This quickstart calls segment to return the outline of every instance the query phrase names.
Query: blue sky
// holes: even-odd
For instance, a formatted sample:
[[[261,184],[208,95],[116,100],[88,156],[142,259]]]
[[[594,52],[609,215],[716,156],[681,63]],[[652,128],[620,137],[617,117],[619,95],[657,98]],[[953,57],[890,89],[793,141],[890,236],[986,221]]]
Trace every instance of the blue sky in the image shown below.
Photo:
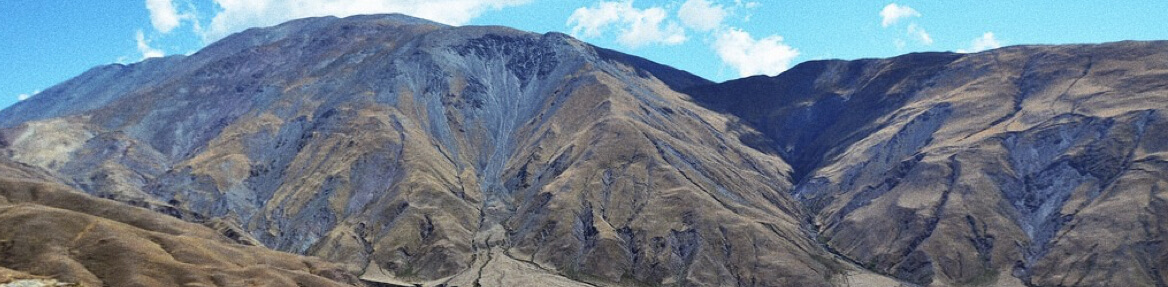
[[[754,74],[775,74],[804,61],[833,58],[848,59],[892,56],[917,51],[948,51],[971,52],[1005,45],[1091,43],[1125,40],[1168,40],[1168,0],[1095,1],[1079,0],[1041,1],[927,1],[923,0],[893,1],[846,0],[838,1],[695,0],[387,0],[129,0],[107,1],[5,0],[0,1],[0,92],[0,107],[5,107],[101,64],[138,62],[145,57],[191,53],[224,36],[253,26],[268,26],[299,17],[400,12],[455,25],[504,25],[537,32],[561,31],[590,42],[684,69],[717,82]]]

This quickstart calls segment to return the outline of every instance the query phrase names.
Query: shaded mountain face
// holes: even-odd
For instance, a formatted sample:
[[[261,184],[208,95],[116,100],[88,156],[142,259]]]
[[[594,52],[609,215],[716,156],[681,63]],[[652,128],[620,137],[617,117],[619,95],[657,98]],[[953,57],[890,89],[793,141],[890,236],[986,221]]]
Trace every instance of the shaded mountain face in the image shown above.
[[[368,281],[400,284],[503,285],[536,282],[560,286],[594,284],[676,284],[714,286],[820,286],[866,273],[836,259],[801,229],[808,217],[791,194],[790,167],[781,159],[741,144],[744,138],[763,137],[752,129],[695,104],[676,90],[710,83],[698,77],[639,58],[600,49],[561,34],[534,34],[501,27],[449,27],[399,15],[306,19],[233,35],[191,56],[156,59],[132,65],[100,67],[0,113],[3,137],[13,160],[44,168],[87,192],[153,209],[187,220],[235,225],[257,243],[278,250],[319,256],[342,264]]]
[[[1163,286],[1168,255],[1161,243],[1166,237],[1164,186],[1168,186],[1168,118],[1168,42],[1122,42],[1098,45],[1011,47],[970,55],[931,53],[877,60],[809,62],[774,78],[756,77],[690,89],[696,101],[720,111],[732,113],[764,133],[769,145],[794,167],[795,194],[811,213],[819,241],[834,251],[876,271],[921,284],[977,284],[1012,276],[1038,286]]]

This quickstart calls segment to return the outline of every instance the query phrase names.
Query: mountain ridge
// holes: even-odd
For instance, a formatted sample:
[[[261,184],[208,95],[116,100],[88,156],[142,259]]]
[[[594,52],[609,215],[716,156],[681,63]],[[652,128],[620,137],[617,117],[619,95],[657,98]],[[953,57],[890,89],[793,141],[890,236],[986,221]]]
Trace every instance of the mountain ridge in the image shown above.
[[[186,62],[167,84],[146,86],[120,100],[83,114],[22,125],[12,130],[14,149],[23,157],[75,166],[58,169],[95,194],[170,209],[191,211],[195,217],[234,221],[260,242],[280,250],[314,254],[349,264],[350,270],[369,275],[389,273],[387,280],[438,280],[467,285],[483,276],[467,270],[502,268],[489,258],[510,254],[540,266],[531,270],[574,270],[612,282],[624,280],[718,282],[733,277],[795,276],[788,281],[817,284],[825,265],[806,253],[819,254],[799,230],[799,220],[776,208],[796,210],[781,184],[764,179],[782,176],[777,159],[751,156],[754,152],[731,141],[735,134],[723,132],[722,118],[690,104],[652,74],[612,59],[641,61],[634,57],[601,56],[595,47],[559,34],[538,35],[500,27],[447,27],[403,25],[376,17],[336,19],[312,19],[232,36],[190,57],[175,59]],[[790,271],[779,273],[720,268],[719,274],[673,273],[693,264],[719,266],[746,250],[698,258],[695,247],[746,239],[774,247],[754,253],[793,258]],[[69,141],[93,146],[62,146],[57,155],[36,147],[31,135],[54,130],[71,130]],[[703,213],[685,212],[669,203],[680,201],[703,205]],[[746,162],[776,161],[745,171],[724,168]],[[723,179],[730,175],[759,183],[750,189]],[[711,222],[740,222],[740,230],[717,230]],[[105,149],[104,144],[134,153],[76,153]],[[618,134],[638,135],[639,140],[621,145]],[[596,183],[562,173],[610,178]],[[329,31],[325,33],[291,33],[303,29]],[[669,214],[641,218],[641,211]],[[719,141],[727,154],[709,148]],[[140,163],[154,166],[146,169],[129,167]],[[596,194],[580,188],[595,184]],[[662,71],[664,65],[639,68]],[[680,78],[696,78],[679,71]]]
[[[1151,204],[1164,180],[1162,150],[1152,131],[1164,128],[1161,107],[1142,105],[1164,101],[1167,42],[1121,42],[1092,45],[1014,46],[971,54],[932,52],[880,59],[810,61],[774,77],[751,77],[718,83],[645,59],[594,46],[558,33],[536,34],[498,26],[448,26],[400,15],[308,18],[234,34],[192,55],[99,67],[0,112],[0,146],[8,158],[40,169],[86,192],[196,222],[220,222],[245,240],[279,250],[323,257],[370,281],[399,284],[504,285],[537,281],[556,286],[650,284],[762,286],[875,284],[968,285],[1056,285],[1070,277],[1085,285],[1124,279],[1128,285],[1162,281],[1163,275],[1146,276],[1166,261],[1121,255],[1088,259],[1128,270],[1125,276],[1074,267],[1085,261],[1058,252],[1093,242],[1117,254],[1139,249],[1165,254],[1154,246],[1124,240],[1100,241],[1074,228],[1108,229],[1091,223],[1118,201],[1135,207]],[[1145,218],[1163,214],[1152,206],[1115,221],[1154,228]],[[1147,198],[1128,193],[1146,187],[1152,191]],[[1148,232],[1149,242],[1165,236]]]
[[[981,280],[978,274],[1011,274],[1037,285],[1056,285],[1052,278],[1074,277],[1088,285],[1121,280],[1138,285],[1157,281],[1160,275],[1144,277],[1110,277],[1082,269],[1040,270],[1053,264],[1066,267],[1073,258],[1047,256],[1049,249],[1059,249],[1061,236],[1073,236],[1063,223],[1074,226],[1078,217],[1098,216],[1079,212],[1095,204],[1099,193],[1130,192],[1145,187],[1156,190],[1163,180],[1161,168],[1146,167],[1124,171],[1144,153],[1157,154],[1157,145],[1147,141],[1145,130],[1158,125],[1164,99],[1166,41],[1144,42],[1129,41],[1094,45],[1043,46],[1014,46],[932,63],[944,66],[938,73],[920,65],[910,68],[929,76],[901,78],[878,64],[883,61],[898,61],[904,57],[873,61],[812,63],[809,76],[794,74],[772,78],[750,78],[724,85],[756,85],[753,89],[776,93],[752,93],[750,89],[727,87],[721,93],[737,93],[738,98],[718,98],[738,107],[722,108],[751,122],[778,142],[800,147],[800,129],[792,136],[782,125],[825,122],[807,118],[807,114],[837,114],[825,127],[810,130],[812,148],[823,143],[841,143],[817,157],[810,172],[794,191],[817,214],[815,224],[825,244],[876,269],[919,284],[931,284],[938,270],[957,282]],[[784,99],[768,97],[799,84],[815,101],[797,102],[785,109],[749,109],[760,106],[771,106]],[[836,81],[857,67],[876,63],[877,72],[862,82]],[[985,263],[963,262],[965,266],[986,266],[983,272],[935,261],[937,257],[953,262],[952,253],[968,253],[957,258],[983,258]],[[903,242],[879,242],[872,233],[881,230],[895,230]],[[873,97],[877,100],[900,99],[903,104],[866,106],[855,97]],[[1075,239],[1122,250],[1127,241],[1097,242],[1089,236]],[[690,91],[700,101],[719,96],[716,89]],[[1019,247],[1012,256],[994,241],[1013,240]],[[929,193],[938,190],[959,190],[964,203],[952,208],[952,192]],[[1129,195],[1115,199],[1139,207],[1142,196]],[[1114,182],[1143,182],[1116,191]],[[966,248],[955,243],[972,236]],[[1002,258],[1019,258],[1016,263],[996,261]],[[927,243],[932,238],[946,238],[943,243]],[[819,79],[829,79],[835,84],[819,85]],[[1143,216],[1153,216],[1159,212],[1149,208]],[[1121,234],[1128,231],[1094,227]],[[811,69],[835,64],[836,69]],[[1080,162],[1081,158],[1092,158],[1096,163]],[[1155,155],[1143,159],[1157,162]]]

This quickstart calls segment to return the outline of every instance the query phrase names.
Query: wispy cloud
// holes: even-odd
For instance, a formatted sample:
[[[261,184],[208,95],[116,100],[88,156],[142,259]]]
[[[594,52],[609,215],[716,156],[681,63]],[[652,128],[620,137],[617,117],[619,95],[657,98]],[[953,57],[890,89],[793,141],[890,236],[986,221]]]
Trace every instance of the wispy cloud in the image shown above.
[[[774,76],[786,70],[794,59],[800,54],[798,50],[784,44],[782,36],[774,35],[760,39],[756,39],[747,32],[736,28],[731,28],[719,33],[714,45],[715,50],[722,61],[738,70],[739,74],[743,77],[762,74],[770,76]]]
[[[727,9],[723,6],[714,4],[706,0],[689,0],[682,4],[678,12],[679,17],[686,26],[699,31],[710,31],[720,27],[728,13]]]
[[[906,5],[899,5],[895,3],[890,3],[883,8],[879,13],[881,17],[881,25],[885,28],[895,25],[903,19],[914,17],[920,17],[923,15],[916,10]],[[910,38],[921,45],[928,46],[934,43],[932,36],[920,25],[914,21],[909,23],[905,29],[905,34]],[[908,44],[908,40],[901,38],[893,39],[893,45],[899,50],[903,50]]]
[[[660,7],[654,7],[639,9],[632,6],[633,0],[625,1],[603,1],[589,7],[582,7],[577,9],[572,13],[567,22],[575,36],[586,38],[594,38],[602,35],[609,30],[616,30],[618,35],[617,42],[628,47],[635,48],[651,44],[677,45],[686,41],[685,30],[675,22],[666,20],[668,15],[665,9]]]
[[[926,30],[915,23],[913,23],[908,26],[907,31],[909,35],[917,40],[924,45],[932,45],[934,41],[933,40]]]
[[[894,39],[893,43],[897,50],[902,50],[907,46],[907,42],[902,39]]]
[[[993,32],[985,32],[982,36],[975,39],[971,41],[971,46],[966,49],[960,49],[956,51],[959,53],[973,53],[991,49],[999,48],[1003,46],[1001,42],[998,40]]]
[[[890,3],[883,8],[879,13],[882,18],[882,27],[888,27],[896,23],[902,19],[912,17],[920,17],[921,15],[918,11],[908,6],[904,6],[894,3]]]
[[[135,36],[137,48],[143,59],[161,57],[165,56],[165,52],[159,49],[151,47],[142,30],[138,30]]]
[[[735,6],[742,7],[749,9],[750,9],[756,8],[762,5],[759,2],[755,1],[734,0],[735,4]]]

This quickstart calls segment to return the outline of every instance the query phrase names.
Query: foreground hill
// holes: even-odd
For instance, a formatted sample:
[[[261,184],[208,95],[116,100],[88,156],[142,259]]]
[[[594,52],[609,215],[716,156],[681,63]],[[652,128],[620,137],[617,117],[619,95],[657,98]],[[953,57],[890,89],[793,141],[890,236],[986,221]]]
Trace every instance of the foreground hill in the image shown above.
[[[276,252],[259,247],[242,245],[212,229],[113,201],[95,198],[73,190],[34,168],[0,159],[0,284],[16,279],[53,279],[84,286],[360,286],[357,277],[345,271],[339,265],[312,258]]]

